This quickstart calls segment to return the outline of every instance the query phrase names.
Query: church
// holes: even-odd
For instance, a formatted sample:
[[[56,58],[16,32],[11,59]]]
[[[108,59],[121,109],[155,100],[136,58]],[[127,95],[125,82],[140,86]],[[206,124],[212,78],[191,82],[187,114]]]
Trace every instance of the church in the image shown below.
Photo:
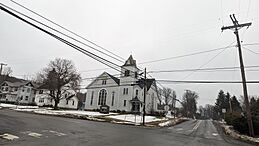
[[[136,64],[136,60],[133,59],[132,55],[131,55],[121,67],[120,77],[116,77],[106,72],[104,72],[100,75],[94,80],[86,87],[87,91],[87,95],[85,103],[85,110],[93,110],[100,109],[100,107],[104,105],[109,106],[110,111],[122,111],[130,113],[132,112],[136,113],[140,113],[143,111],[144,97],[144,79],[140,76],[141,72],[139,68],[138,68]],[[157,88],[155,79],[147,79],[146,83],[147,87],[145,106],[146,104],[145,109],[146,113],[151,113],[157,111],[158,97]]]

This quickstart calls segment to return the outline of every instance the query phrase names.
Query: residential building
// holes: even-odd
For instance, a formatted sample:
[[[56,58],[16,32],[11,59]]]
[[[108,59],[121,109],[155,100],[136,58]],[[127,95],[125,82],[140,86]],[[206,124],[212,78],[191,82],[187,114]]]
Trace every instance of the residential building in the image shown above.
[[[58,105],[59,108],[70,109],[82,109],[82,106],[84,103],[85,94],[80,93],[76,93],[74,90],[68,89],[62,96]],[[54,106],[55,102],[53,98],[53,97],[50,96],[50,93],[53,92],[46,88],[45,85],[43,85],[39,87],[37,92],[36,93],[35,101],[38,106]],[[65,88],[67,88],[66,86]]]
[[[144,79],[139,76],[140,72],[136,64],[136,59],[135,61],[131,55],[130,56],[125,63],[125,64],[121,66],[121,72],[120,77],[116,77],[106,72],[104,72],[100,75],[86,87],[87,93],[85,105],[85,109],[87,110],[100,109],[100,106],[105,105],[109,106],[110,110],[115,111],[138,112],[142,112],[144,100]],[[155,79],[147,79],[147,83],[146,106],[146,112],[149,113],[153,111],[157,111],[158,96],[157,91],[156,83]]]
[[[17,82],[12,82],[6,81],[2,82],[0,86],[0,101],[3,102],[13,103],[24,104],[31,104],[35,102],[35,96],[36,92],[35,85],[31,82],[22,80]]]

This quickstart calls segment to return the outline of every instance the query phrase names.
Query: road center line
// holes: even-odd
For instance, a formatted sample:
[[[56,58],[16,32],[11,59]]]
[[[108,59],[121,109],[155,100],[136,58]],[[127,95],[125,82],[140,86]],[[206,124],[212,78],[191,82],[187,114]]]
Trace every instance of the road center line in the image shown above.
[[[34,137],[39,138],[43,135],[42,134],[36,133],[34,133],[36,132],[32,132],[27,135]]]
[[[192,130],[196,130],[199,126],[201,122],[200,119],[193,128]]]
[[[11,140],[18,139],[19,137],[11,134],[5,133],[6,134],[0,135],[0,137],[4,139]]]

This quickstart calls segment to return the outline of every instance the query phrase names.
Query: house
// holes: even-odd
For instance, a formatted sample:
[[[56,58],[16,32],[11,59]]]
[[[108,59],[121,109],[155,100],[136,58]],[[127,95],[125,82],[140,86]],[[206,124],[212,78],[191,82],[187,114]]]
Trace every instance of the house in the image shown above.
[[[105,105],[109,106],[110,110],[115,111],[138,112],[139,113],[143,111],[144,95],[144,79],[140,77],[140,68],[139,70],[136,64],[136,62],[133,58],[131,54],[130,57],[126,60],[125,64],[121,66],[121,70],[120,77],[116,77],[106,72],[104,72],[100,75],[86,87],[87,93],[85,105],[85,109],[88,110],[100,109],[101,105]],[[146,106],[146,113],[150,113],[157,110],[158,97],[156,83],[155,79],[147,79],[147,83]]]
[[[12,82],[6,81],[2,82],[0,86],[0,101],[3,102],[13,103],[26,104],[33,104],[35,101],[35,95],[36,93],[35,86],[32,82],[28,81],[21,80],[21,81]]]
[[[63,94],[62,95],[64,96],[62,96],[58,105],[59,108],[70,109],[81,109],[81,107],[84,103],[85,94],[79,93],[77,93],[73,90],[69,89]],[[37,92],[36,93],[35,101],[38,106],[54,106],[55,103],[53,98],[50,95],[51,91],[48,89],[47,89],[45,85],[43,85],[39,87]],[[63,88],[67,88],[69,87],[65,87]]]

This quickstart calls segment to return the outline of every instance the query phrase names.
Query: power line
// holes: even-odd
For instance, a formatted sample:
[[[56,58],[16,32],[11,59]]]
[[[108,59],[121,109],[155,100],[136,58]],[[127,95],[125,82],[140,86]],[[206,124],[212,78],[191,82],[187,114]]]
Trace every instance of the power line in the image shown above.
[[[44,26],[65,36],[70,38],[76,41],[78,41],[78,40],[59,31],[45,24],[26,15],[11,8],[1,3],[0,4],[3,6],[0,6],[0,8],[4,11],[20,20],[25,22],[30,25],[44,32],[49,35],[66,44],[77,50],[94,59],[101,63],[102,63],[120,72],[122,72],[116,68],[122,67],[118,65],[101,57],[74,44],[52,33],[28,21],[14,13],[8,10],[9,9],[17,13]],[[95,47],[90,46],[86,44],[85,44],[88,47],[93,48]],[[130,70],[128,70],[131,72],[134,72]],[[4,8],[5,6],[6,8]],[[6,9],[7,7],[8,9]]]
[[[44,26],[54,31],[67,37],[79,43],[92,49],[106,55],[107,56],[108,56],[118,61],[122,62],[122,61],[112,56],[97,49],[83,42],[68,35],[56,29],[54,29],[54,28],[47,25],[42,22],[39,21],[31,17],[29,17],[29,16],[22,13],[1,3],[1,5],[2,5],[7,8],[27,18]]]
[[[250,43],[246,44],[242,44],[242,46],[252,46],[259,45],[259,43]]]
[[[212,61],[218,56],[222,53],[230,46],[235,42],[232,42],[229,46],[224,48],[223,50],[218,53],[205,63],[200,66],[199,69],[200,69],[208,64]],[[192,72],[183,78],[183,80],[184,80],[190,76],[197,71],[194,71]]]
[[[170,57],[160,59],[148,61],[140,63],[138,64],[147,64],[157,62],[168,60],[176,59],[186,57],[197,55],[211,52],[222,50],[228,48],[235,47],[233,46],[226,46],[228,47],[223,47],[209,50],[197,52],[184,55],[182,55]]]
[[[251,0],[249,0],[247,13],[246,15],[247,19],[249,14],[251,4]]]
[[[243,46],[243,48],[244,48],[248,51],[253,53],[254,54],[259,55],[259,53],[256,52]]]
[[[57,26],[78,37],[96,46],[117,57],[121,59],[122,59],[122,60],[116,59],[117,60],[121,62],[124,62],[122,61],[126,59],[124,59],[121,57],[112,52],[97,44],[92,41],[89,41],[91,40],[84,38],[86,37],[81,37],[83,36],[79,35],[76,33],[68,29],[63,26],[62,26],[51,20],[36,12],[15,1],[11,0],[10,1],[19,6],[25,9],[38,16]],[[106,55],[110,57],[112,56],[108,55]]]
[[[216,68],[203,68],[189,69],[185,69],[171,70],[167,70],[149,71],[149,73],[165,73],[178,72],[182,72],[197,71],[213,71],[224,70],[228,70],[239,69],[239,67],[218,67]],[[258,68],[259,66],[247,66],[244,68]]]
[[[81,52],[97,61],[110,67],[116,70],[118,70],[112,66],[113,65],[119,67],[117,66],[120,66],[107,60],[86,50],[72,43],[71,43],[64,39],[44,29],[28,21],[14,13],[3,7],[4,6],[6,5],[1,4],[0,9],[7,13],[24,22],[30,25],[47,34],[62,42],[75,49]],[[113,64],[111,65],[109,64]]]
[[[243,82],[241,81],[212,81],[206,80],[206,81],[204,80],[200,81],[202,80],[198,81],[189,81],[185,80],[187,81],[177,80],[157,80],[164,83],[187,83],[202,84],[239,84]],[[259,82],[259,81],[246,81],[246,83],[251,84],[258,84]]]

